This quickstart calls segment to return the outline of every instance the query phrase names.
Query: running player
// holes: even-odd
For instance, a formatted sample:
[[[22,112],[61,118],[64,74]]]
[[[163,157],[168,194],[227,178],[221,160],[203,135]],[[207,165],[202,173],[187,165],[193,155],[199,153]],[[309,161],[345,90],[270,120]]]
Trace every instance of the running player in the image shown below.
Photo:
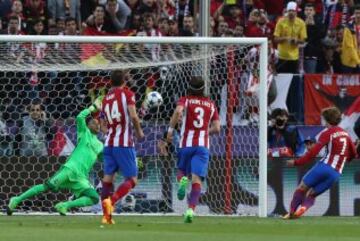
[[[313,160],[324,146],[326,147],[326,155],[307,172],[303,178],[300,184],[295,191],[290,206],[290,212],[283,217],[286,219],[290,219],[297,218],[303,215],[308,209],[314,205],[316,197],[320,195],[331,187],[339,178],[342,172],[345,163],[350,161],[357,156],[355,147],[348,133],[338,126],[341,120],[341,113],[337,107],[330,107],[322,110],[322,116],[326,123],[327,128],[320,133],[317,143],[302,157],[296,160],[289,160],[286,165],[290,167],[296,166],[300,166]]]
[[[107,224],[114,224],[112,217],[112,213],[116,202],[126,195],[132,189],[137,185],[137,175],[138,171],[136,161],[136,156],[131,126],[134,127],[137,139],[141,139],[145,136],[140,125],[140,121],[136,112],[135,101],[135,96],[133,92],[126,87],[125,78],[125,72],[120,70],[112,71],[111,78],[112,88],[103,99],[102,108],[102,113],[105,117],[105,121],[108,129],[105,143],[104,154],[104,175],[102,185],[102,191],[101,195],[103,211],[102,223]],[[118,188],[112,195],[114,174],[120,170],[125,179],[123,183]]]
[[[177,179],[179,183],[178,196],[178,200],[183,200],[185,196],[187,186],[189,182],[188,176],[191,177],[192,186],[188,202],[188,208],[184,215],[184,220],[187,224],[192,222],[195,208],[200,198],[202,182],[207,174],[209,158],[209,135],[220,132],[220,122],[218,112],[216,106],[209,98],[204,95],[205,84],[201,77],[192,77],[189,86],[187,96],[180,98],[170,122],[167,137],[168,141],[171,142],[175,125],[177,124],[182,115],[181,135],[180,139],[177,168],[178,168]]]

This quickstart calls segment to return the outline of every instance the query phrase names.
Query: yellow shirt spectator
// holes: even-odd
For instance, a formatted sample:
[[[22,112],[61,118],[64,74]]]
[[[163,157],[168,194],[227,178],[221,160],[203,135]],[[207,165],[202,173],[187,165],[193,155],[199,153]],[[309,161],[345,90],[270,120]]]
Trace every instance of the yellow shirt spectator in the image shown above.
[[[343,39],[341,47],[341,62],[344,66],[352,68],[355,68],[360,65],[360,58],[359,49],[357,45],[357,42],[356,35],[352,33],[350,29],[345,27],[344,32]]]
[[[274,36],[280,38],[296,39],[298,41],[305,41],[307,37],[306,25],[303,20],[297,17],[291,22],[288,17],[284,17],[277,22],[275,29]],[[279,59],[286,60],[299,60],[299,49],[298,44],[287,41],[282,41],[278,43]]]

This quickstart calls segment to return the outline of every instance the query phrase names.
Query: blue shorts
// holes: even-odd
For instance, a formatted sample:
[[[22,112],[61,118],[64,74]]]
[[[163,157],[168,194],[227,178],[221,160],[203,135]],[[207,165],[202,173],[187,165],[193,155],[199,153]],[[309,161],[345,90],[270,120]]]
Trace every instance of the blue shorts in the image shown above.
[[[104,174],[107,175],[112,175],[116,172],[120,171],[125,178],[133,177],[137,177],[137,168],[136,155],[135,148],[131,147],[105,147],[104,150]]]
[[[320,195],[321,194],[327,190],[339,179],[340,175],[340,173],[330,166],[329,165],[322,162],[319,162],[311,168],[305,175],[303,178],[303,183],[304,181],[305,185],[314,189],[316,195]]]
[[[177,168],[183,172],[187,176],[191,174],[195,174],[201,177],[206,177],[208,168],[209,158],[209,151],[207,148],[203,147],[186,147],[184,148],[180,148],[178,154],[178,159]]]

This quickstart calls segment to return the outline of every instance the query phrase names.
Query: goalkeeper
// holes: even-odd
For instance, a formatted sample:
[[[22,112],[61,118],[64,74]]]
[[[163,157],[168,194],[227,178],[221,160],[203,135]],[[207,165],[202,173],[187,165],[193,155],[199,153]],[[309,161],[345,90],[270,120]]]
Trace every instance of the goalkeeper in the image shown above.
[[[77,131],[77,146],[69,157],[65,164],[48,180],[44,184],[36,185],[31,188],[19,196],[12,197],[7,208],[7,214],[11,215],[14,209],[24,200],[32,197],[46,191],[50,190],[55,192],[64,189],[68,189],[75,195],[76,199],[71,201],[61,202],[55,205],[56,211],[65,216],[68,210],[75,207],[81,207],[93,205],[99,203],[99,198],[98,194],[94,188],[90,183],[88,179],[88,175],[94,164],[98,158],[103,152],[103,144],[97,137],[97,135],[100,130],[99,120],[92,118],[86,119],[90,114],[99,110],[103,98],[98,98],[93,105],[88,108],[81,111],[76,117]]]

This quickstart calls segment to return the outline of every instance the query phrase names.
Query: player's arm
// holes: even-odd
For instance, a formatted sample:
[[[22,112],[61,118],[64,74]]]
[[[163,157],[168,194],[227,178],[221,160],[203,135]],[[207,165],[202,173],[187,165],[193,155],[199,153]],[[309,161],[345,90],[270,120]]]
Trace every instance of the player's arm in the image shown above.
[[[350,147],[349,145],[350,151],[349,155],[348,159],[349,157],[348,161],[350,162],[351,160],[359,157],[360,153],[358,153],[358,147],[356,146],[355,145],[349,137],[348,143],[349,141],[350,145],[349,143]],[[357,144],[358,146],[360,143],[360,142]]]
[[[167,134],[167,141],[171,143],[172,142],[172,138],[174,129],[180,118],[184,109],[184,106],[182,105],[177,105],[177,106],[170,120],[169,126]]]
[[[87,128],[86,121],[86,117],[92,113],[92,110],[95,108],[91,106],[90,107],[83,110],[78,114],[76,118],[77,132],[80,133],[85,132]]]
[[[356,146],[357,158],[360,158],[360,140],[358,140],[356,144]]]
[[[212,134],[219,134],[220,132],[220,120],[214,120],[216,121],[212,121],[211,126],[209,130],[209,134],[211,135]]]
[[[140,120],[137,114],[135,105],[129,105],[128,108],[129,115],[134,127],[136,136],[139,140],[140,139],[144,138],[144,134],[140,124]]]
[[[327,133],[329,132],[325,132],[320,135],[319,140],[315,145],[300,158],[295,160],[290,160],[287,162],[287,166],[291,167],[294,166],[300,166],[310,162],[316,157],[321,150],[330,140],[330,135]]]
[[[220,120],[218,112],[216,107],[215,106],[214,104],[213,107],[213,113],[211,119],[211,125],[209,129],[209,133],[210,135],[213,134],[219,134],[220,132]]]
[[[104,154],[103,149],[98,155],[97,159],[100,163],[101,162],[104,160]]]
[[[90,115],[92,113],[97,111],[101,109],[101,104],[102,98],[97,98],[93,104],[90,107],[83,110],[78,114],[76,118],[77,132],[80,133],[84,132],[88,128],[86,124],[86,117]]]

